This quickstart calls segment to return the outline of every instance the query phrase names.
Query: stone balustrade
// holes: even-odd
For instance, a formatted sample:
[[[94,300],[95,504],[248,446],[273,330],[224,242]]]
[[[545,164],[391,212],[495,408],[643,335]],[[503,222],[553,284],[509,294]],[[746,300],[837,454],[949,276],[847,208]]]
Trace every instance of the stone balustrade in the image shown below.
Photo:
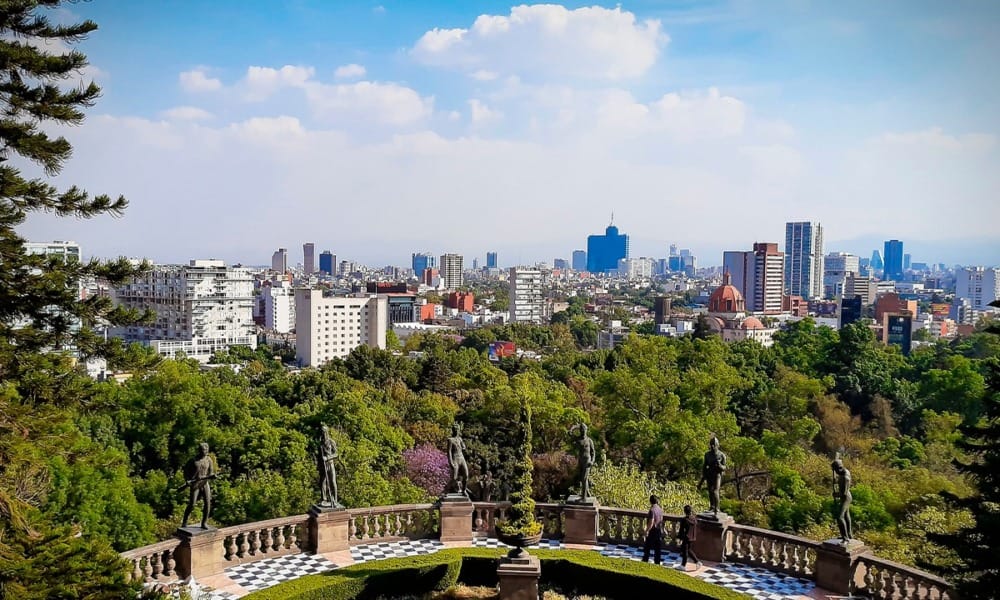
[[[438,531],[438,513],[435,504],[411,504],[348,510],[348,537],[350,545],[361,545],[371,543],[397,541],[403,539],[416,539],[434,537]]]
[[[822,543],[792,535],[764,529],[739,525],[731,525],[726,529],[724,541],[725,557],[727,561],[756,566],[803,578],[813,578],[815,570],[818,549]]]
[[[168,583],[193,575],[199,579],[221,573],[229,566],[299,552],[325,553],[346,550],[355,545],[411,539],[432,538],[455,541],[472,541],[474,534],[494,535],[496,523],[506,517],[510,502],[462,502],[401,505],[342,510],[314,507],[308,514],[202,531],[191,528],[178,531],[176,538],[123,553],[122,557],[131,563],[130,577],[153,583]],[[815,581],[819,587],[836,594],[856,593],[877,600],[957,600],[948,582],[928,573],[876,557],[858,540],[846,545],[835,541],[819,542],[787,534],[733,523],[731,518],[709,519],[699,517],[698,543],[717,552],[718,556],[698,553],[704,559],[745,564]],[[594,545],[598,543],[643,545],[647,511],[587,505],[536,503],[536,517],[542,524],[544,537],[572,544]],[[682,516],[665,514],[665,546],[673,546]]]
[[[857,560],[852,578],[856,593],[877,600],[951,600],[955,598],[952,588],[945,580],[920,570],[870,555],[864,555]]]
[[[177,580],[175,552],[181,541],[176,538],[124,552],[121,556],[132,564],[132,569],[129,574],[130,580],[137,581],[168,583]]]

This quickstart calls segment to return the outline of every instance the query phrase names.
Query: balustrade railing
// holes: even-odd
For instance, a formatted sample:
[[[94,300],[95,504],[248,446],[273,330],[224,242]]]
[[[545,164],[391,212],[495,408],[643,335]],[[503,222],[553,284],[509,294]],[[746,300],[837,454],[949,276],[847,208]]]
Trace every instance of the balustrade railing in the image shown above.
[[[349,509],[348,537],[350,545],[360,545],[375,542],[432,537],[439,531],[439,514],[434,504],[412,504],[367,508],[369,509]]]
[[[495,536],[495,526],[498,521],[503,521],[506,517],[506,513],[512,503],[505,501],[498,502],[475,502],[473,519],[474,525],[474,534],[484,535]]]
[[[176,562],[174,554],[180,542],[178,539],[172,539],[121,553],[121,556],[132,563],[132,569],[128,575],[132,581],[168,583],[177,579]]]
[[[614,544],[625,544],[641,546],[645,543],[645,530],[647,522],[647,511],[627,509],[599,507],[598,512],[598,522],[597,541]],[[664,547],[675,547],[675,542],[679,529],[679,523],[683,517],[676,515],[664,515]]]
[[[869,555],[864,555],[857,561],[852,577],[856,593],[877,600],[951,600],[955,598],[950,584],[943,579],[907,566]]]
[[[222,555],[226,562],[245,563],[288,554],[296,554],[308,548],[309,515],[297,515],[291,517],[287,517],[223,528],[218,531],[222,536]]]
[[[535,508],[535,519],[542,524],[542,532],[543,538],[550,539],[560,539],[563,537],[564,527],[562,505],[553,503],[536,503]]]
[[[725,557],[727,561],[757,566],[791,575],[806,578],[814,578],[816,561],[816,552],[822,543],[796,536],[774,531],[741,525],[732,525],[727,528],[724,539]]]

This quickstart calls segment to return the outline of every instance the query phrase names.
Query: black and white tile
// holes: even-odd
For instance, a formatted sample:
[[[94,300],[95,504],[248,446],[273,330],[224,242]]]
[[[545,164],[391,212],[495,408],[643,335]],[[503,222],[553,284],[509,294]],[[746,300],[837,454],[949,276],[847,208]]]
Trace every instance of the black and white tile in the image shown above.
[[[248,591],[264,589],[285,581],[293,580],[306,575],[322,573],[337,568],[335,564],[321,556],[303,553],[273,558],[231,567],[225,570],[225,574],[233,581]],[[227,600],[220,596],[219,600]]]
[[[509,548],[511,547],[501,542],[497,538],[483,537],[477,537],[473,539],[473,547],[504,548]],[[539,549],[563,549],[564,546],[561,540],[543,539],[538,544],[528,547]]]
[[[351,556],[356,563],[393,558],[398,558],[436,553],[445,547],[439,540],[425,539],[423,540],[407,540],[396,542],[371,544],[359,546],[355,546],[350,549]]]
[[[643,557],[643,548],[629,545],[598,544],[594,549],[604,556],[641,561]],[[682,557],[678,554],[665,549],[661,551],[661,565],[670,566],[679,565]],[[653,557],[651,552],[650,561],[652,561]]]
[[[751,596],[758,600],[781,600],[810,594],[815,587],[815,583],[809,580],[788,576],[765,569],[727,563],[721,563],[695,575],[706,582],[728,588]]]

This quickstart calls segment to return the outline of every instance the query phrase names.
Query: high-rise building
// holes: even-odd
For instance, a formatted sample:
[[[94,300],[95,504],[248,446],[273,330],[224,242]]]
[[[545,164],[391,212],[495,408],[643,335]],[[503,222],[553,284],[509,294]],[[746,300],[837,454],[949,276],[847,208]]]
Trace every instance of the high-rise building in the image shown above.
[[[451,253],[440,256],[440,271],[443,285],[445,289],[457,289],[463,285],[463,256],[456,254]]]
[[[968,300],[970,308],[975,316],[986,310],[994,310],[989,305],[1000,297],[1000,268],[993,268],[978,266],[965,268],[957,271],[956,286],[956,299]]]
[[[271,270],[277,273],[284,273],[288,270],[287,249],[285,248],[280,248],[272,254],[271,265]]]
[[[527,267],[511,267],[509,271],[509,299],[510,321],[513,322],[541,324],[545,322],[545,302],[542,273],[539,269]]]
[[[903,253],[903,268],[904,272],[910,270],[912,262],[912,257],[910,253]]]
[[[623,258],[618,261],[617,276],[629,279],[648,279],[652,277],[653,260],[646,257],[638,258]]]
[[[553,262],[553,268],[564,271],[569,269],[570,263],[566,259],[556,258]]]
[[[587,252],[584,250],[574,250],[572,254],[572,270],[581,272],[587,270]]]
[[[278,333],[289,333],[294,329],[296,317],[294,299],[294,291],[290,282],[283,280],[265,282],[261,289],[261,295],[264,300],[264,314],[265,328]]]
[[[844,286],[843,297],[849,299],[860,296],[863,306],[869,306],[874,303],[877,293],[877,283],[871,275],[865,276],[849,273],[846,278]]]
[[[824,262],[824,297],[833,298],[844,296],[844,289],[848,274],[860,274],[860,259],[856,255],[840,252],[826,254]]]
[[[321,253],[319,259],[319,272],[326,275],[336,275],[337,256],[333,254],[328,250]]]
[[[296,315],[296,355],[300,366],[319,366],[334,358],[346,358],[354,348],[364,345],[374,348],[386,349],[386,333],[388,326],[388,303],[386,295],[370,295],[355,297],[326,297],[320,289],[298,289],[295,293]]]
[[[416,276],[421,277],[425,270],[437,268],[437,258],[429,253],[412,253],[412,267]]]
[[[745,298],[749,297],[751,293],[754,271],[753,253],[744,251],[724,251],[723,256],[723,272],[729,274],[729,279],[731,283],[741,294]]]
[[[486,269],[494,269],[498,268],[497,257],[497,252],[493,251],[494,252],[487,252],[486,257]]]
[[[117,328],[110,333],[127,341],[146,343],[162,355],[172,359],[179,352],[183,352],[189,357],[205,362],[216,352],[238,345],[256,348],[257,337],[252,315],[253,307],[253,277],[249,269],[229,267],[221,260],[193,260],[187,265],[156,265],[151,270],[116,288],[113,293],[116,302],[129,308],[152,309],[156,315],[156,320],[148,325]]]
[[[734,251],[725,251],[723,263],[724,273],[728,273],[730,284],[738,290],[745,300],[747,311],[777,313],[782,311],[782,298],[784,291],[784,254],[778,250],[777,243],[755,243],[751,252]]]
[[[785,249],[785,273],[784,282],[786,294],[816,300],[822,296],[823,288],[824,257],[823,252],[823,234],[821,224],[810,222],[787,222],[786,226]]]
[[[871,258],[869,264],[872,270],[878,271],[882,271],[884,268],[884,262],[882,256],[878,249],[874,250]]]
[[[618,267],[618,260],[629,257],[629,240],[627,235],[619,233],[618,228],[613,225],[608,225],[604,235],[592,235],[588,237],[587,258],[587,270],[593,273],[610,273],[616,271]]]
[[[479,259],[477,258],[473,258],[472,265],[472,270],[474,271],[478,271],[479,267]]]
[[[57,256],[63,259],[64,262],[79,262],[81,259],[81,251],[78,243],[71,241],[57,241],[50,242],[26,242],[24,245],[27,254],[40,254],[48,256]]]
[[[315,245],[312,243],[305,243],[303,246],[303,272],[307,275],[314,273],[316,269],[315,258]]]
[[[898,240],[889,240],[884,243],[884,274],[883,279],[888,280],[901,280],[903,276],[903,242]]]

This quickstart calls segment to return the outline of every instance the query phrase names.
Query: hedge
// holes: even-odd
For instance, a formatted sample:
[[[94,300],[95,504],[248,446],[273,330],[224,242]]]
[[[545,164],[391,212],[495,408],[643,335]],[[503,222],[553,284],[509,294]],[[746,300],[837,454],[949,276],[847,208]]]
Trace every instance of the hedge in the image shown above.
[[[504,550],[487,548],[461,548],[442,550],[434,554],[367,562],[316,575],[309,575],[246,595],[246,600],[367,600],[373,598],[423,594],[448,588],[459,582],[469,585],[495,586],[497,582],[496,569]],[[610,599],[643,596],[669,597],[673,600],[745,600],[745,596],[731,590],[699,580],[671,569],[640,562],[603,556],[594,551],[578,550],[536,550],[531,552],[542,561],[541,583],[550,585],[565,591],[601,595]]]

